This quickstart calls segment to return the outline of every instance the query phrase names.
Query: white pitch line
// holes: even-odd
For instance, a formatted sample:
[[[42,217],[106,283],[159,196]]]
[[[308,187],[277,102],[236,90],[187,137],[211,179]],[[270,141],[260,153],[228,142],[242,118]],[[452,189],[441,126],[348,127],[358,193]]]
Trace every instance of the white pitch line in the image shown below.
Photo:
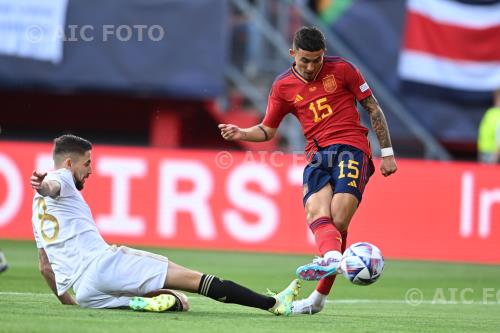
[[[327,300],[327,303],[334,304],[396,304],[413,306],[424,305],[500,305],[500,301],[494,302],[495,301],[485,302],[480,301],[448,302],[439,301],[423,300],[418,303],[411,303],[404,300],[395,300],[385,299],[381,300],[369,299],[340,299],[338,300]],[[53,297],[54,295],[50,293],[41,293],[19,292],[0,292],[0,296],[4,295],[7,296],[22,296],[49,297]],[[187,296],[191,299],[208,300],[208,297],[196,296]]]
[[[51,296],[54,294],[46,293],[39,293],[21,292],[0,292],[0,295],[13,296]]]
[[[397,304],[413,306],[424,305],[500,305],[500,301],[495,302],[493,301],[486,302],[478,301],[465,301],[463,302],[441,301],[423,300],[419,302],[410,302],[403,300],[384,300],[362,299],[343,299],[339,300],[327,300],[327,303],[340,304]]]

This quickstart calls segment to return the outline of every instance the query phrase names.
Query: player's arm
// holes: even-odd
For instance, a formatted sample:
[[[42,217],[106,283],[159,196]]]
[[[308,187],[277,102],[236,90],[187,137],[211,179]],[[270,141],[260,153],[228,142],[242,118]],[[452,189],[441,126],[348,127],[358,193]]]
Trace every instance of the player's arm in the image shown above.
[[[271,140],[276,134],[277,128],[272,128],[262,124],[259,124],[252,127],[242,129],[235,125],[231,124],[219,124],[218,126],[221,132],[222,137],[226,140],[231,141],[235,141],[239,140],[243,141],[260,142]]]
[[[368,113],[371,121],[372,128],[376,135],[382,150],[382,161],[380,169],[384,176],[388,176],[397,171],[397,167],[394,155],[392,151],[392,146],[387,122],[384,114],[378,102],[374,96],[371,95],[360,101],[364,108]]]
[[[71,295],[67,292],[60,296],[57,293],[56,283],[55,280],[55,276],[52,269],[45,251],[43,248],[39,248],[39,269],[42,275],[53,292],[62,304],[69,305],[77,305],[77,304]]]
[[[226,140],[231,141],[235,141],[239,140],[243,141],[260,142],[268,141],[274,138],[280,123],[283,118],[287,113],[291,106],[282,98],[281,99],[279,84],[275,82],[272,87],[268,100],[265,117],[260,124],[247,128],[239,128],[238,126],[231,124],[219,124],[218,127],[220,129],[222,137]]]
[[[59,182],[52,180],[44,180],[48,173],[41,173],[34,170],[30,179],[32,188],[36,190],[40,195],[45,196],[49,196],[55,198],[59,196],[61,187]]]

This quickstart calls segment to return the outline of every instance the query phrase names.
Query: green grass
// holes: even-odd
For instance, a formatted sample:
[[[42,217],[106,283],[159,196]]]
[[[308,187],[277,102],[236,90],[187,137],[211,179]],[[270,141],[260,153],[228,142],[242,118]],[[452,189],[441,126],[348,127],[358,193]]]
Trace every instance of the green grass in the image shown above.
[[[366,287],[360,287],[349,284],[345,279],[339,277],[329,302],[321,313],[313,316],[276,317],[261,310],[219,303],[196,295],[190,295],[191,309],[189,313],[140,313],[127,310],[96,310],[60,305],[57,300],[49,291],[37,268],[37,253],[35,245],[31,242],[0,241],[0,246],[9,260],[10,269],[0,275],[0,333],[31,332],[111,332],[115,333],[194,332],[240,333],[249,332],[470,332],[498,332],[500,328],[500,266],[493,266],[397,261],[387,260],[384,275],[376,284]],[[259,292],[282,289],[292,279],[294,268],[310,260],[310,256],[302,256],[154,249],[149,249],[185,266],[238,282]],[[417,306],[405,302],[406,295],[411,288],[418,288],[423,296],[423,302]],[[314,283],[305,282],[301,294],[305,297],[314,289]],[[454,304],[432,304],[446,302]]]

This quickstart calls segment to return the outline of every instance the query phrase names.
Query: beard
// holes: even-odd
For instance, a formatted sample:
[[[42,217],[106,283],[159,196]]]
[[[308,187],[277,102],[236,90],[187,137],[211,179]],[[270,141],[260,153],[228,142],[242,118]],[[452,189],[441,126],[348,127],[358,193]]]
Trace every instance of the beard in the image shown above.
[[[81,191],[84,187],[84,183],[81,181],[76,179],[74,180],[75,186],[77,189],[77,190]]]

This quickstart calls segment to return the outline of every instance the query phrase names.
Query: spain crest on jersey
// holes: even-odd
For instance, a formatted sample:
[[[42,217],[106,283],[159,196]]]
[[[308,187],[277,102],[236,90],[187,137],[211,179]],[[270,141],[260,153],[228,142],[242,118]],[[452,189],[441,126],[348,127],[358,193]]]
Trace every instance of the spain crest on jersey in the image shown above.
[[[332,74],[326,76],[322,79],[324,90],[327,92],[333,92],[336,90],[337,86],[334,75],[330,75]]]

